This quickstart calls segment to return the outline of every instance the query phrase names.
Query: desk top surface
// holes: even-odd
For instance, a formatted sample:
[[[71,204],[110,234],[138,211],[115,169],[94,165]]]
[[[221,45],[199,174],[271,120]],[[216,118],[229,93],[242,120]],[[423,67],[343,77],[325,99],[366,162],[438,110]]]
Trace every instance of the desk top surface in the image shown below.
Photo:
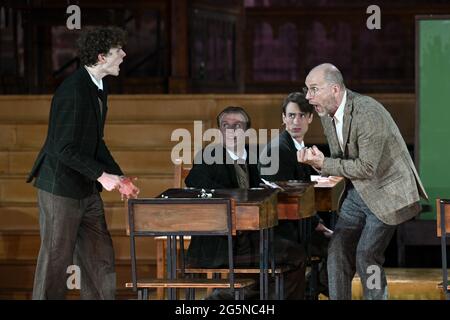
[[[320,177],[315,180],[317,183],[313,186],[316,188],[333,188],[337,186],[341,183],[344,183],[344,178],[339,176],[331,176],[327,177]]]
[[[252,188],[250,189],[207,189],[185,188],[181,189],[175,188],[169,188],[156,197],[159,198],[202,198],[202,194],[206,198],[231,198],[235,200],[237,205],[248,205],[261,203],[279,192],[279,189]]]
[[[273,182],[277,185],[282,188],[282,189],[279,194],[280,195],[297,196],[301,196],[306,190],[312,186],[313,186],[318,183],[316,182],[308,182],[296,180],[290,180],[286,181],[279,181]]]

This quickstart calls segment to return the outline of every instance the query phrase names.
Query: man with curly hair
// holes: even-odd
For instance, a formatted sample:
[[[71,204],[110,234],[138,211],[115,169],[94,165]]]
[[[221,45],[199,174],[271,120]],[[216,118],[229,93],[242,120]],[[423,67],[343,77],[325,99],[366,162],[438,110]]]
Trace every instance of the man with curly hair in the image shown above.
[[[103,189],[110,191],[117,189],[127,197],[135,197],[139,191],[129,180],[123,177],[123,173],[106,146],[103,137],[103,132],[107,110],[106,84],[102,79],[108,75],[118,76],[120,65],[126,55],[122,48],[125,43],[125,31],[115,27],[98,27],[83,33],[78,42],[82,67],[64,81],[57,90],[52,100],[47,137],[26,182],[30,182],[35,178],[34,186],[38,189],[38,197],[41,244],[34,280],[33,299],[64,299],[67,289],[69,266],[74,264],[79,267],[80,293],[82,299],[115,299],[116,279],[112,241],[106,224],[103,203],[99,193]]]

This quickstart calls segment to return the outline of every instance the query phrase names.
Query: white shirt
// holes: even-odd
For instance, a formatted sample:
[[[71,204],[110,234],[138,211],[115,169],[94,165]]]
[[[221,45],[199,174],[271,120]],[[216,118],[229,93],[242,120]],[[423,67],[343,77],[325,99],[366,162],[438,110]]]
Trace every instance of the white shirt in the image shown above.
[[[333,120],[335,124],[336,130],[337,135],[339,143],[340,146],[342,151],[344,151],[343,142],[343,125],[344,111],[346,102],[346,98],[347,94],[345,90],[343,98],[338,108],[333,117]]]
[[[92,74],[91,74],[87,68],[85,68],[88,72],[88,73],[90,76],[95,85],[99,88],[97,89],[103,90],[103,82],[101,78],[99,82]]]
[[[295,147],[297,150],[298,151],[304,148],[305,148],[304,142],[303,140],[300,144],[296,139],[292,138],[294,143]]]
[[[245,148],[244,151],[242,155],[242,157],[237,156],[236,154],[227,148],[226,149],[226,150],[233,161],[235,161],[239,159],[241,159],[245,162],[247,158],[247,152]]]

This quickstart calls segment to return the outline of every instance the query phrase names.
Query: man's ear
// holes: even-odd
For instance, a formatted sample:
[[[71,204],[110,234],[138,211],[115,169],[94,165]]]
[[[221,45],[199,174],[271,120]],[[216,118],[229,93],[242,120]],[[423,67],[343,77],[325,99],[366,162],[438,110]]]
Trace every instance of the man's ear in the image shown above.
[[[97,60],[98,62],[96,63],[103,64],[105,61],[105,55],[100,53],[99,55],[98,53]]]
[[[313,120],[313,113],[310,113],[308,119],[308,124],[311,124]]]
[[[334,94],[338,94],[340,91],[340,87],[338,85],[334,84],[332,86],[332,90]]]

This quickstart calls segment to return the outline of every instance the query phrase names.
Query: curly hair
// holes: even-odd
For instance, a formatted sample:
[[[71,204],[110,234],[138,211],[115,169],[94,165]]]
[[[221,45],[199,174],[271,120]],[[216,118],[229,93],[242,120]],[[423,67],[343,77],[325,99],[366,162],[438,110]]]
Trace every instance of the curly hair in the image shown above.
[[[77,42],[81,65],[92,66],[97,65],[98,59],[98,54],[107,54],[111,48],[122,46],[126,45],[126,32],[118,27],[111,26],[109,27],[102,27],[90,28],[83,32]]]

